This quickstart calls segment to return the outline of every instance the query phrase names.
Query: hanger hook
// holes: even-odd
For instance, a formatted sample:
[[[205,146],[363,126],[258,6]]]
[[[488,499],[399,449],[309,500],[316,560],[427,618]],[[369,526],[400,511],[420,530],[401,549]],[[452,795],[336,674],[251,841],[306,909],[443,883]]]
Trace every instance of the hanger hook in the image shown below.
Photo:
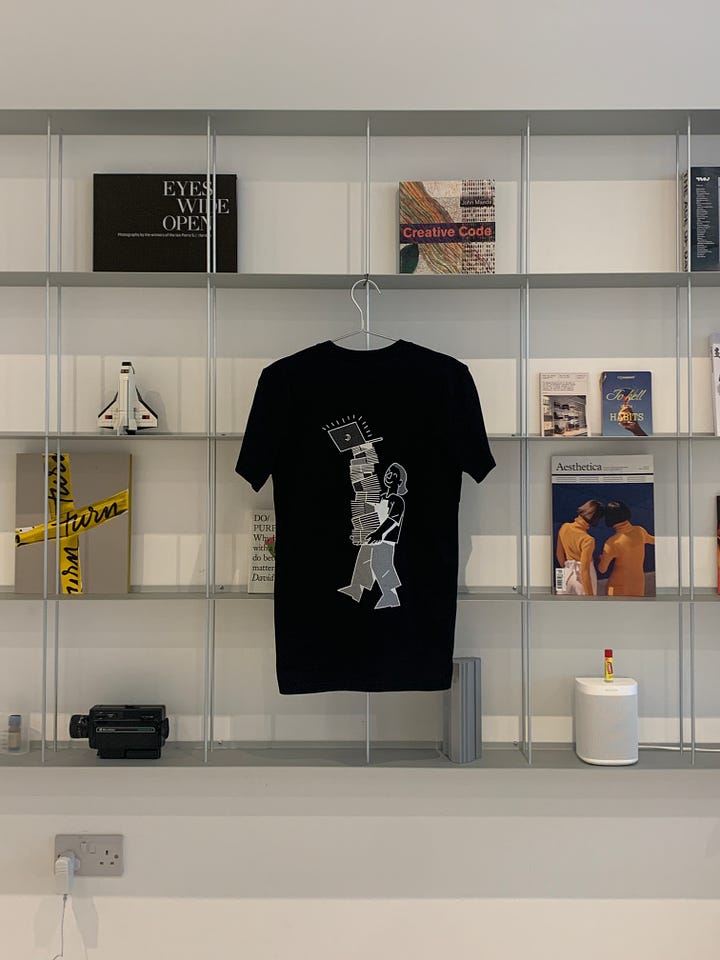
[[[362,319],[364,319],[363,309],[355,298],[355,289],[361,284],[371,285],[379,293],[381,293],[380,289],[377,284],[373,280],[366,276],[354,282],[350,291],[350,296],[353,303],[360,313]]]

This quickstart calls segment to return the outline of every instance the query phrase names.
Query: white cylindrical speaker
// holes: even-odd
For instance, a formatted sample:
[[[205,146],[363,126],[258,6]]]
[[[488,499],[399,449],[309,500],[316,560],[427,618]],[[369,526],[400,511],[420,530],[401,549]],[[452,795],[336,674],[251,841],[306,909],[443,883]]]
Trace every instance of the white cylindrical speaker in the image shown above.
[[[587,763],[603,765],[628,765],[638,762],[638,686],[635,680],[628,678],[615,678],[611,683],[596,677],[575,678],[575,747],[578,757]]]

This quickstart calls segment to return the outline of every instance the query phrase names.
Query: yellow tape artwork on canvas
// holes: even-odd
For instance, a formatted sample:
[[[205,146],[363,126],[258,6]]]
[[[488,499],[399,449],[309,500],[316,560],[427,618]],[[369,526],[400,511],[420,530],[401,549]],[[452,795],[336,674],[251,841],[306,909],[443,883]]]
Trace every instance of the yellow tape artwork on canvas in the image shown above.
[[[53,454],[49,456],[48,485],[48,512],[47,535],[45,524],[39,524],[32,527],[16,529],[15,538],[17,547],[28,544],[59,538],[60,566],[60,593],[65,594],[78,594],[84,592],[80,560],[80,536],[87,531],[98,527],[127,512],[129,508],[129,489],[124,490],[81,508],[75,507],[72,489],[70,455],[61,453],[59,472],[57,455]]]

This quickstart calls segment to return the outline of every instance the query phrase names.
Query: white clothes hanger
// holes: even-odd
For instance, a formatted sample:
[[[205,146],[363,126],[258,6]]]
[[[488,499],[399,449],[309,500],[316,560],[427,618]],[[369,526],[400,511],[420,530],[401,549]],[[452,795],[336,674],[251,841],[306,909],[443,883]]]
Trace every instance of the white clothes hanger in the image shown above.
[[[393,343],[397,341],[393,338],[370,331],[369,306],[370,286],[374,287],[377,292],[381,293],[380,289],[376,283],[366,275],[353,284],[350,291],[350,297],[353,303],[358,310],[361,316],[361,324],[360,329],[333,339],[332,342],[334,343],[354,337],[361,336],[365,337],[365,342],[366,349],[370,349],[370,338],[376,338]],[[359,284],[366,284],[366,307],[364,313],[361,306],[355,298],[355,291]]]

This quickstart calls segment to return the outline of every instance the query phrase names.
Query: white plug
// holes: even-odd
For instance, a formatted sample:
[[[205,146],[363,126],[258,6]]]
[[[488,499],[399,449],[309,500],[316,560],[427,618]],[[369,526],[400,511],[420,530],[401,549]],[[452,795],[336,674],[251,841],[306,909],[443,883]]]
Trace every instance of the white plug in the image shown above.
[[[66,896],[70,894],[74,877],[77,861],[75,854],[71,850],[57,857],[55,861],[54,868],[55,884],[57,893]]]

